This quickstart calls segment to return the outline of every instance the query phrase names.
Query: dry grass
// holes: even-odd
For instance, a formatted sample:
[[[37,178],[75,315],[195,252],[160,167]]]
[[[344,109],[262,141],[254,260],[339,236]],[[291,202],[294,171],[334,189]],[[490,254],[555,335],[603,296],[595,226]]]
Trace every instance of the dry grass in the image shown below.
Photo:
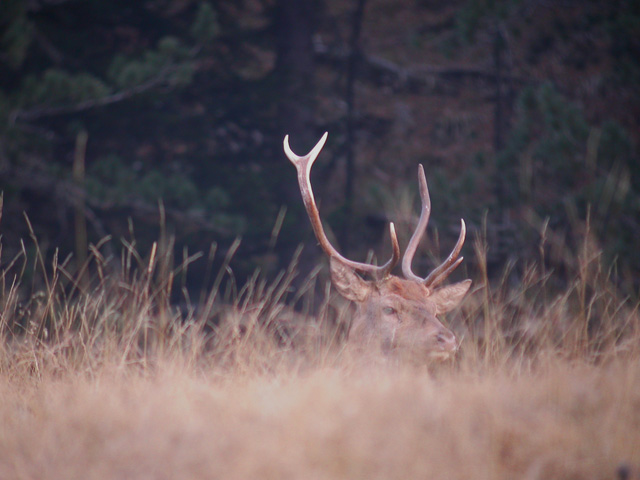
[[[304,325],[313,340],[289,342],[281,324],[294,331],[301,323],[286,305],[296,300],[287,297],[294,267],[269,283],[257,275],[242,288],[223,289],[222,273],[202,299],[202,308],[177,311],[169,301],[177,273],[188,266],[189,259],[173,269],[170,258],[154,249],[148,259],[141,259],[131,244],[123,252],[120,269],[108,273],[109,264],[95,247],[82,277],[69,274],[64,262],[46,265],[36,246],[34,267],[26,250],[0,271],[0,291],[2,346],[0,350],[0,479],[304,478],[581,479],[631,478],[640,461],[640,318],[634,304],[619,295],[600,266],[596,250],[586,247],[578,256],[573,280],[564,291],[552,290],[549,274],[531,266],[519,287],[489,286],[484,271],[476,281],[477,288],[451,323],[464,338],[461,355],[453,363],[426,366],[418,359],[372,357],[346,348],[332,328],[321,328],[329,316],[321,313],[319,322]],[[214,329],[210,319],[221,321]],[[331,310],[323,303],[320,312]]]

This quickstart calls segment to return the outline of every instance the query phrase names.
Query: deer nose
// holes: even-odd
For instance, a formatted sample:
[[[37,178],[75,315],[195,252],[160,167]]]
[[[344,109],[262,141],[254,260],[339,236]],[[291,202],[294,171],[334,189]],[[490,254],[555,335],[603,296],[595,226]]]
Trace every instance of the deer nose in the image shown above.
[[[439,345],[445,350],[449,351],[453,351],[457,350],[458,346],[457,344],[455,335],[451,331],[447,330],[442,330],[437,334],[436,339]]]

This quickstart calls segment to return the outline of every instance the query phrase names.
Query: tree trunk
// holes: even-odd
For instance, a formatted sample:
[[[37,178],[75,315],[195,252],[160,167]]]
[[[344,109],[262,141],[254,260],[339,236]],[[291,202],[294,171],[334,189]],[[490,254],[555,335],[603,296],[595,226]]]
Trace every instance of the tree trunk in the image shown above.
[[[361,56],[360,45],[360,36],[364,14],[366,0],[358,0],[352,16],[351,35],[349,44],[350,50],[348,59],[347,70],[346,102],[347,106],[346,133],[346,171],[344,220],[340,239],[345,255],[348,253],[350,241],[349,233],[352,226],[353,206],[355,175],[355,132],[356,128],[355,121],[355,84],[357,76],[358,62]]]
[[[312,39],[314,25],[317,21],[317,1],[302,2],[298,0],[279,0],[276,19],[277,35],[277,77],[280,94],[279,111],[279,129],[281,134],[289,134],[293,151],[312,147],[316,140],[315,123],[315,104],[313,46]]]
[[[289,215],[293,215],[293,222],[286,222],[279,247],[286,249],[282,254],[290,254],[292,245],[303,242],[308,243],[312,238],[310,226],[304,210],[297,184],[295,170],[289,163],[282,152],[282,140],[287,133],[290,138],[290,145],[294,152],[304,154],[312,148],[320,137],[316,131],[315,108],[313,32],[317,22],[320,0],[303,1],[295,0],[279,0],[276,13],[277,43],[276,79],[280,98],[278,106],[278,136],[275,155],[276,161],[274,176],[283,183],[280,189],[284,196],[278,200],[287,205]],[[318,259],[319,250],[305,247],[299,261],[299,268],[304,275],[314,267]],[[286,224],[293,225],[293,230],[287,231]]]

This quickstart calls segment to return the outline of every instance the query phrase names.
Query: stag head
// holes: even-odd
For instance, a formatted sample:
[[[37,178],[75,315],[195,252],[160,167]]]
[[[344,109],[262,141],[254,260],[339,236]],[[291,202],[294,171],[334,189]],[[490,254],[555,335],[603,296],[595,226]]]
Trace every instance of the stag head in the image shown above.
[[[363,345],[377,346],[385,352],[391,352],[396,350],[420,352],[435,358],[446,358],[455,353],[459,345],[454,334],[437,319],[437,315],[445,313],[457,306],[470,287],[471,279],[443,287],[439,286],[463,260],[459,255],[465,240],[466,228],[462,219],[460,236],[453,250],[444,262],[424,278],[413,273],[411,265],[419,243],[425,233],[431,209],[430,199],[423,167],[419,165],[418,177],[422,204],[422,210],[418,224],[407,246],[402,262],[403,279],[390,273],[399,261],[400,250],[393,222],[389,226],[392,248],[391,259],[381,266],[352,261],[342,256],[330,243],[324,232],[310,182],[310,169],[327,140],[326,132],[313,149],[306,156],[297,156],[290,148],[287,135],[284,139],[284,152],[297,169],[299,186],[304,204],[315,234],[321,247],[329,258],[332,283],[342,296],[355,303],[357,308],[349,333],[349,341]],[[368,281],[360,275],[369,276]]]

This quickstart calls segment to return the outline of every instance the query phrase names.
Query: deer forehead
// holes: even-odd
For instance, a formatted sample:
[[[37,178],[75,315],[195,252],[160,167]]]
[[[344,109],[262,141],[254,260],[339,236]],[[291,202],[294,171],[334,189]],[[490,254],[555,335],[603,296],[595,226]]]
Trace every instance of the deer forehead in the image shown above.
[[[393,298],[400,302],[405,302],[408,304],[423,304],[428,302],[428,298],[431,293],[430,289],[418,282],[413,281],[391,276],[377,284],[377,288],[380,298]]]

